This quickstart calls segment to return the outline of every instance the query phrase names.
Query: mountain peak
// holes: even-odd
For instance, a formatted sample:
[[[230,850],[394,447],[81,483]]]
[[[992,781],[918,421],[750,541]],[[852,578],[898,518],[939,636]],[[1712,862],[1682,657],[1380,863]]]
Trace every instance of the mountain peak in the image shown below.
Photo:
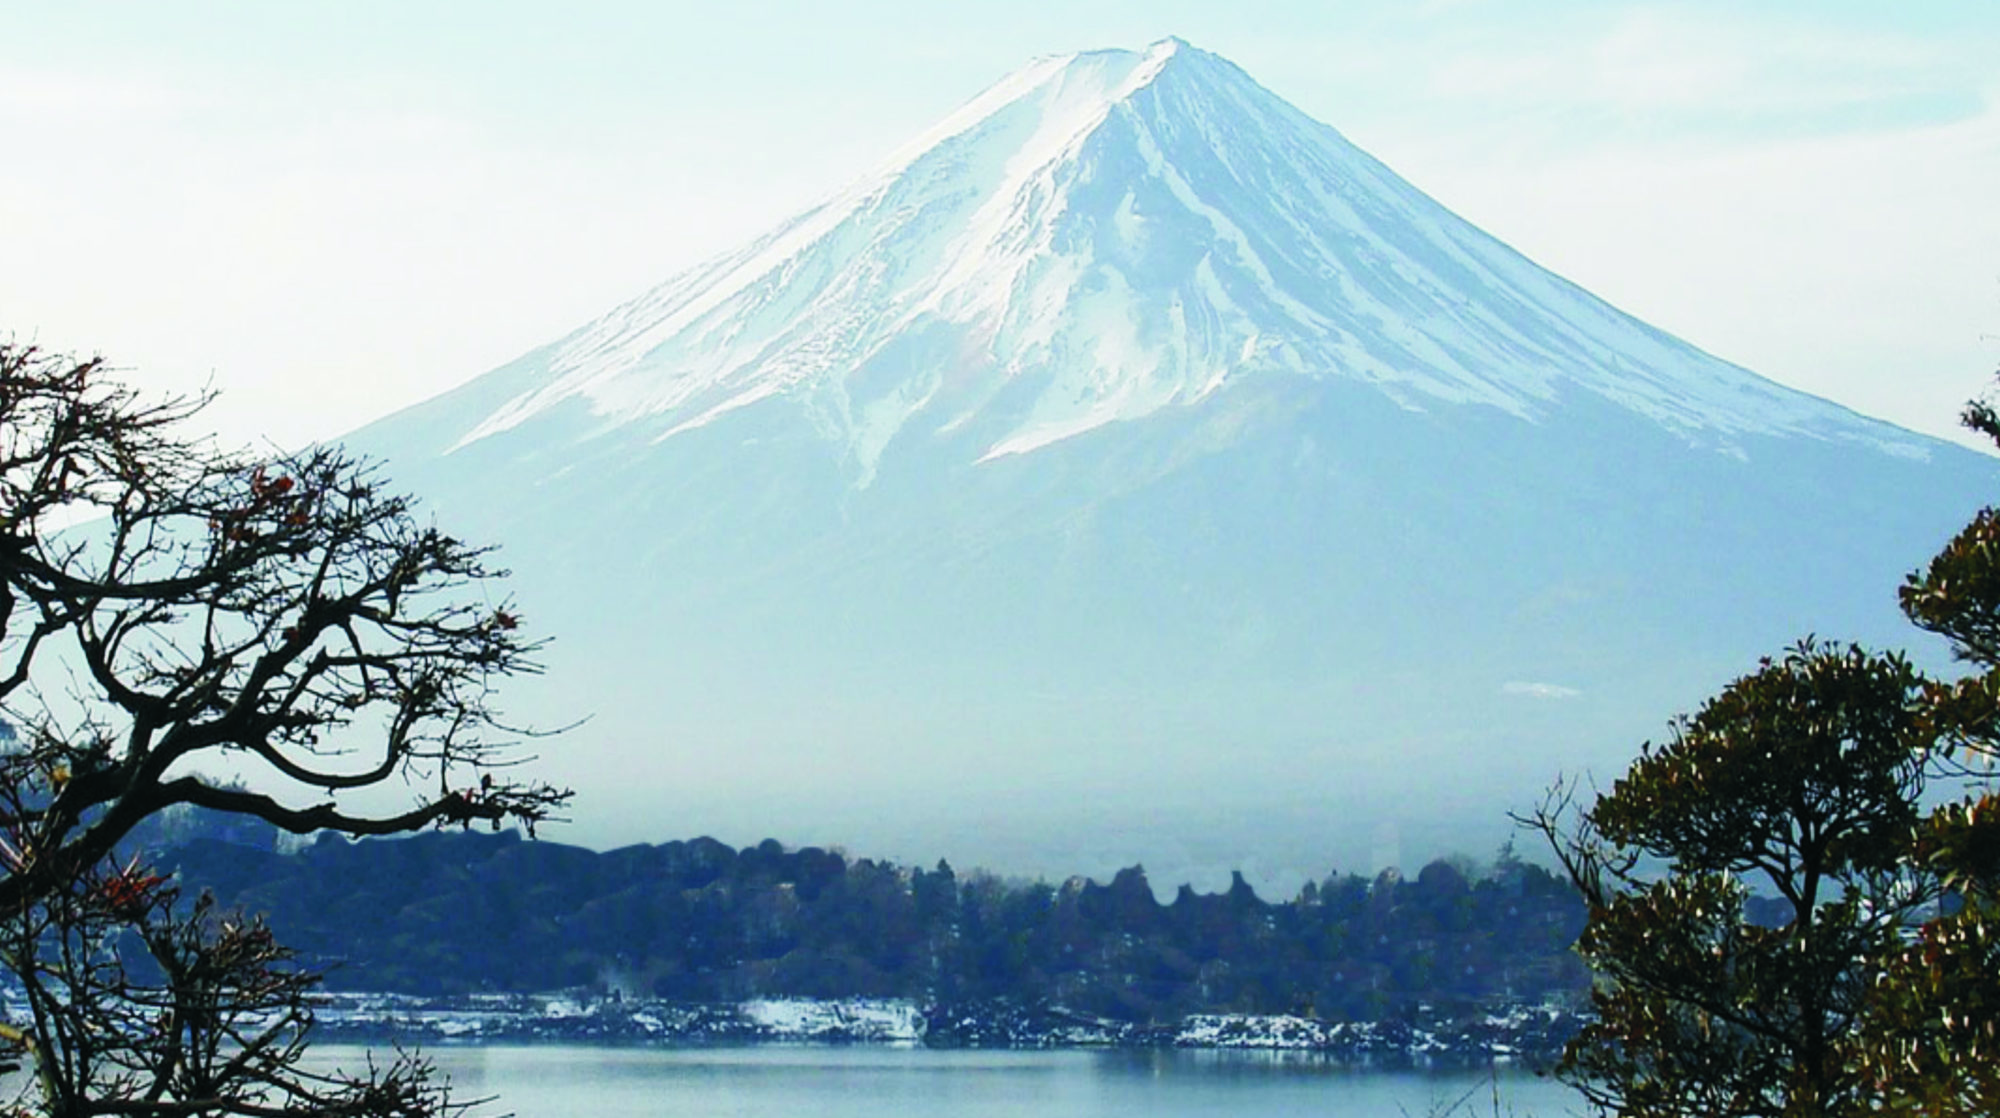
[[[1314,874],[1381,849],[1486,849],[1504,837],[1503,806],[1534,802],[1550,773],[1619,767],[1666,713],[1808,627],[1876,644],[1907,639],[1890,588],[2000,485],[1993,462],[1775,386],[1625,316],[1478,231],[1223,60],[1179,44],[1041,60],[1002,81],[881,168],[753,242],[682,274],[543,349],[355,436],[463,532],[502,544],[519,593],[562,639],[509,712],[551,726],[597,714],[568,741],[597,819],[678,817],[692,830],[755,835],[776,817],[800,834],[932,849],[962,863],[1074,869],[1078,850],[1155,867],[1228,864],[1251,851]]]
[[[884,450],[899,437],[962,440],[979,462],[1031,451],[1112,424],[1199,404],[1234,386],[1324,380],[1364,381],[1411,410],[1479,405],[1533,421],[1581,395],[1598,397],[1721,450],[1749,432],[1853,439],[1921,454],[1920,443],[1717,360],[1621,314],[1480,232],[1222,59],[1170,37],[1139,51],[1111,50],[1042,58],[1000,80],[857,183],[742,249],[688,271],[525,361],[513,397],[462,432],[461,447],[555,409],[587,409],[589,431],[642,423],[656,441],[699,428],[741,408],[787,400],[842,450],[859,485],[871,483]]]

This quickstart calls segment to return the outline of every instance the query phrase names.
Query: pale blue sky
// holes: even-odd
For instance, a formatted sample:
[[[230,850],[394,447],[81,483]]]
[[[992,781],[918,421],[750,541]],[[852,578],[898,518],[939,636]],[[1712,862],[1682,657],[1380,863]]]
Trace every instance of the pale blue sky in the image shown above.
[[[1949,433],[1956,408],[2000,363],[2000,5],[1980,3],[1263,2],[1096,2],[378,3],[231,3],[13,5],[0,12],[0,262],[0,327],[56,347],[101,351],[154,385],[214,382],[227,394],[213,416],[229,436],[287,443],[334,434],[491,368],[829,193],[993,80],[1036,55],[1181,37],[1225,56],[1498,237],[1643,318],[1768,376],[1925,431]]]

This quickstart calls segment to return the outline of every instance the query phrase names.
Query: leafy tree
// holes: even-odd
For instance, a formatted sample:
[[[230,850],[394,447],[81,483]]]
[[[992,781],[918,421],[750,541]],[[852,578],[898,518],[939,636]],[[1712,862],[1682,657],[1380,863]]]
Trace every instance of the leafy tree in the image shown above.
[[[1807,642],[1728,687],[1585,810],[1573,811],[1574,786],[1562,785],[1528,822],[1543,831],[1591,907],[1577,950],[1597,971],[1596,1020],[1570,1045],[1560,1070],[1602,1109],[1633,1115],[1993,1114],[2000,1106],[2000,800],[1979,780],[1967,798],[1925,809],[1924,784],[1984,777],[2000,749],[2000,513],[1988,508],[1901,589],[1902,608],[1915,625],[1945,637],[1976,672],[1948,683],[1922,678],[1902,658]],[[1746,910],[1753,882],[1780,895],[1785,918],[1752,920]],[[1968,425],[2000,442],[2000,415],[1977,403],[1964,416]]]
[[[1732,684],[1674,730],[1665,746],[1648,746],[1626,776],[1593,803],[1556,849],[1590,906],[1590,919],[1576,947],[1603,980],[1592,994],[1598,1016],[1568,1049],[1562,1069],[1594,1103],[1623,1115],[1825,1115],[1859,1113],[1870,1091],[1858,1072],[1852,1038],[1869,996],[1869,960],[1889,947],[1929,894],[1901,863],[1904,839],[1915,822],[1929,744],[1920,679],[1902,659],[1807,642]],[[1773,928],[1746,919],[1744,905],[1753,881],[1785,898],[1790,919]],[[1549,808],[1540,823],[1556,836],[1556,813]]]
[[[1976,670],[1960,680],[1930,685],[1927,704],[1944,753],[1959,776],[1978,778],[1973,795],[1935,808],[1912,833],[1907,858],[1941,880],[1947,903],[1885,956],[1874,984],[1871,1015],[1862,1036],[1861,1071],[1880,1092],[1882,1110],[1895,1114],[1984,1115],[2000,1112],[2000,904],[2000,798],[1988,790],[1991,763],[2000,755],[2000,510],[1981,511],[1921,572],[1911,575],[1900,590],[1902,608],[1915,625],[1949,640],[1957,656]],[[2000,444],[2000,417],[1987,403],[1975,402],[1964,412],[1964,424]]]
[[[201,399],[149,403],[106,377],[103,366],[0,342],[0,714],[19,731],[0,751],[0,957],[27,992],[27,1014],[0,1025],[0,1053],[29,1067],[24,1101],[46,1114],[433,1114],[449,1105],[422,1064],[400,1061],[362,1081],[317,1081],[297,1070],[312,981],[260,927],[219,913],[205,900],[183,906],[170,884],[116,851],[141,822],[180,805],[255,817],[290,832],[397,833],[434,824],[517,821],[531,827],[566,800],[567,792],[495,776],[509,733],[489,701],[496,682],[535,667],[511,603],[490,604],[485,554],[420,521],[408,500],[385,492],[369,468],[328,447],[258,461],[220,451],[187,431]],[[399,804],[380,794],[391,786],[431,789]]]

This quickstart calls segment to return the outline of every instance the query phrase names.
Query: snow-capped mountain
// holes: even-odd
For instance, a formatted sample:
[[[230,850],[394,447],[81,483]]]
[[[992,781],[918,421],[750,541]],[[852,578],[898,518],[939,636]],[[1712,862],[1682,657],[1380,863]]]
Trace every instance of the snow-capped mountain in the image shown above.
[[[1347,377],[1375,384],[1407,408],[1480,403],[1531,420],[1574,389],[1598,394],[1678,430],[1720,443],[1739,433],[1800,433],[1884,442],[1922,453],[1915,442],[1715,361],[1609,308],[1458,219],[1325,127],[1273,96],[1228,62],[1170,39],[1140,53],[1112,51],[1042,59],[995,85],[864,180],[738,251],[678,276],[564,339],[538,360],[534,378],[458,438],[454,450],[577,400],[606,426],[643,421],[664,439],[775,395],[809,408],[867,481],[887,444],[910,424],[935,434],[991,420],[983,457],[1020,453],[1112,423],[1201,403],[1235,380],[1264,376]],[[891,378],[868,375],[914,335],[950,334],[951,360]]]
[[[712,827],[741,842],[766,833],[1041,870],[1146,856],[1157,868],[1259,859],[1317,873],[1403,834],[1414,852],[1480,841],[1560,768],[1617,769],[1641,739],[1756,656],[1810,630],[1909,642],[1894,618],[1894,586],[1993,490],[1993,462],[1770,383],[1623,314],[1477,230],[1220,58],[1173,39],[1145,49],[1045,58],[1002,80],[848,188],[741,249],[687,271],[545,348],[354,436],[458,524],[502,541],[529,613],[560,639],[548,684],[527,705],[599,715],[559,750],[585,794],[583,836],[650,837]]]

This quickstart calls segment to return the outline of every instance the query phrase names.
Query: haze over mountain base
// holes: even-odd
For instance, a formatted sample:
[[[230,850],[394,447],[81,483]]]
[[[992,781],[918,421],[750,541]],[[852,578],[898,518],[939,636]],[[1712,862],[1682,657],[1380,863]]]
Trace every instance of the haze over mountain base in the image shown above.
[[[573,840],[610,845],[672,832],[850,846],[1017,872],[1101,872],[1143,861],[1157,878],[1215,885],[1234,866],[1282,890],[1340,869],[1493,849],[1559,771],[1614,776],[1669,717],[1800,635],[1914,645],[1895,608],[1895,586],[1997,489],[1995,462],[1774,385],[1629,319],[1475,230],[1221,60],[1174,42],[1041,61],[999,84],[870,177],[740,252],[695,269],[550,346],[353,436],[458,534],[499,542],[530,625],[556,637],[546,677],[510,689],[509,710],[545,724],[593,718],[548,748],[548,769],[580,790]]]

